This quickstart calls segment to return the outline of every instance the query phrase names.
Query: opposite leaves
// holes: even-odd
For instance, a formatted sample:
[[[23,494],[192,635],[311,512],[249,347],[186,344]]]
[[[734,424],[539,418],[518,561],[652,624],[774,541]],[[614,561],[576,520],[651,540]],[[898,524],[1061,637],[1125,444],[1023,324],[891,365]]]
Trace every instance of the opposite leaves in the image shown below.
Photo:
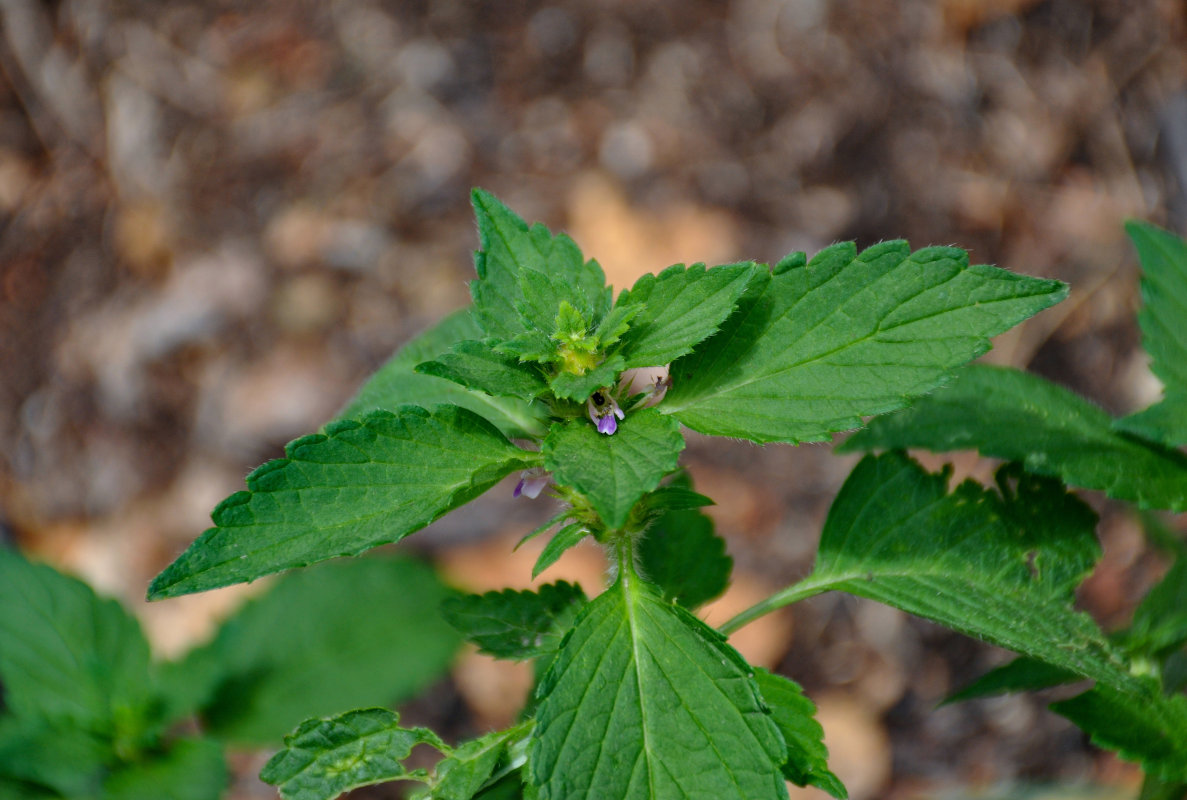
[[[740,437],[759,442],[820,441],[837,431],[860,427],[861,417],[894,410],[945,382],[951,371],[990,349],[988,339],[1064,298],[1067,288],[1059,282],[1029,278],[988,266],[969,266],[966,253],[952,248],[928,248],[912,253],[902,241],[879,244],[858,255],[852,243],[831,246],[806,263],[790,258],[778,265],[771,277],[753,283],[721,330],[690,355],[672,365],[673,386],[661,409],[695,430],[709,434]]]
[[[300,438],[286,447],[287,457],[267,463],[247,477],[248,490],[226,498],[213,512],[214,527],[202,534],[182,556],[156,578],[148,591],[151,600],[252,580],[267,574],[365,550],[398,540],[422,528],[446,512],[476,497],[509,473],[535,465],[539,456],[515,447],[485,420],[459,407],[440,406],[431,411],[407,405],[395,413],[374,411],[358,422],[347,420],[332,423],[323,434]]]

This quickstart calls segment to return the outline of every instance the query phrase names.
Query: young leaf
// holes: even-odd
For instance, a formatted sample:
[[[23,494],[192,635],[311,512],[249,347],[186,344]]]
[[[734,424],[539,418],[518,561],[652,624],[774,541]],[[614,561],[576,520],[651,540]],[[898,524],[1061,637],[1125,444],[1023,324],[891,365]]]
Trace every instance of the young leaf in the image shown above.
[[[779,767],[786,755],[784,741],[764,708],[748,664],[713,631],[682,609],[667,602],[633,573],[624,559],[617,583],[586,606],[538,689],[540,702],[529,760],[531,779],[542,800],[581,797],[632,800],[681,800],[688,797],[722,797],[763,800],[788,797]]]
[[[621,347],[628,367],[665,365],[690,352],[699,343],[714,333],[733,311],[739,298],[750,283],[767,268],[752,262],[719,266],[708,270],[701,263],[688,268],[675,264],[657,275],[647,274],[640,278],[631,289],[620,293],[614,309],[638,307],[639,311],[622,339]]]
[[[910,409],[875,420],[840,446],[841,451],[918,447],[936,451],[975,449],[987,456],[1022,462],[1033,473],[1057,477],[1071,485],[1101,491],[1114,498],[1132,501],[1140,507],[1187,510],[1187,456],[1113,431],[1110,416],[1081,397],[1037,376],[1016,370],[977,364],[963,369],[951,384],[917,401]]]
[[[0,547],[0,679],[8,712],[28,720],[42,720],[62,727],[73,726],[111,739],[132,735],[145,723],[152,697],[149,647],[136,620],[116,600],[99,598],[89,586],[46,565],[32,563],[13,550]]]
[[[823,729],[814,717],[816,709],[814,703],[804,695],[801,687],[792,680],[760,668],[755,670],[755,677],[764,700],[787,745],[786,760],[782,768],[784,777],[799,786],[815,785],[839,800],[847,800],[847,790],[837,776],[827,768],[828,751],[823,741]]]
[[[477,319],[488,336],[506,340],[530,328],[551,334],[560,301],[568,301],[589,320],[600,318],[609,306],[609,294],[601,268],[593,261],[585,262],[577,246],[565,235],[552,236],[543,225],[537,224],[529,228],[524,221],[489,193],[476,189],[471,193],[478,224],[481,249],[474,258],[478,279],[470,284]]]
[[[949,494],[946,473],[929,474],[901,453],[893,452],[878,457],[866,456],[852,472],[831,507],[820,542],[816,566],[809,578],[775,596],[780,605],[827,590],[839,590],[877,600],[1141,698],[1147,695],[1150,687],[1130,674],[1124,660],[1088,616],[1071,609],[1072,589],[1100,552],[1093,533],[1096,515],[1054,481],[1025,475],[1019,480],[1015,494],[1003,498],[968,480]]]
[[[1108,686],[1098,685],[1087,692],[1051,705],[1052,709],[1069,719],[1088,734],[1097,745],[1117,751],[1124,758],[1141,763],[1145,772],[1167,781],[1187,782],[1187,697],[1180,695],[1160,696],[1155,693],[1144,703],[1140,703]]]
[[[181,739],[172,745],[168,751],[156,759],[123,766],[112,773],[104,783],[102,800],[219,800],[227,786],[229,776],[221,745],[211,739]]]
[[[421,771],[409,772],[401,763],[417,744],[427,744],[443,751],[448,749],[435,734],[424,728],[406,729],[399,726],[399,714],[378,708],[351,711],[331,719],[314,719],[306,721],[285,739],[285,747],[267,762],[260,774],[262,781],[277,786],[284,800],[330,800],[351,789],[382,782],[405,779],[424,781],[427,776]]]
[[[712,519],[696,510],[672,510],[661,515],[646,531],[639,544],[639,554],[642,573],[661,588],[664,598],[679,603],[686,608],[694,609],[724,592],[729,582],[733,561],[725,552],[725,541],[715,534]]]
[[[225,741],[249,745],[276,744],[302,720],[358,707],[393,704],[405,700],[447,671],[461,640],[437,613],[439,607],[452,593],[428,566],[405,558],[371,557],[329,563],[283,576],[271,590],[246,604],[221,626],[214,640],[164,670],[165,684],[181,711],[199,710],[208,731]]]
[[[491,780],[502,763],[505,771],[510,765],[512,748],[521,744],[533,727],[533,723],[529,721],[503,731],[496,731],[461,745],[438,763],[434,770],[431,789],[421,796],[435,800],[470,800],[477,797],[487,784],[498,783]],[[511,774],[518,782],[518,774]]]
[[[559,646],[561,637],[572,624],[578,611],[585,605],[586,597],[579,586],[562,581],[541,586],[538,592],[506,590],[450,598],[442,604],[441,610],[446,621],[479,647],[480,651],[499,658],[520,660],[534,658],[554,652]]]
[[[588,527],[581,523],[572,523],[561,528],[549,541],[540,554],[532,570],[533,580],[545,570],[552,565],[569,549],[581,542],[589,533]]]
[[[927,248],[911,254],[904,242],[885,242],[858,254],[851,243],[831,246],[802,267],[786,260],[769,278],[758,276],[720,331],[672,366],[673,386],[660,408],[697,432],[768,442],[820,441],[837,431],[860,427],[861,417],[894,410],[945,382],[954,369],[987,351],[992,337],[1064,298],[1067,288],[1059,282],[1026,277],[985,265],[969,266],[966,252],[950,248]]]
[[[548,386],[537,368],[527,364],[521,364],[513,357],[495,353],[491,347],[479,341],[468,340],[455,344],[449,352],[438,356],[436,360],[423,362],[414,367],[417,373],[435,376],[490,395],[518,397],[529,401],[547,391]]]
[[[559,398],[563,398],[584,401],[597,389],[614,385],[624,367],[624,359],[619,355],[612,355],[589,371],[580,375],[563,372],[556,375],[550,382],[551,391]]]
[[[509,473],[535,465],[538,457],[511,444],[489,423],[470,412],[454,406],[438,406],[432,412],[406,405],[396,414],[376,410],[358,422],[346,420],[327,425],[325,434],[303,437],[286,446],[287,457],[266,463],[247,477],[248,491],[229,496],[212,513],[214,524],[150,584],[149,599],[159,599],[247,581],[272,573],[343,555],[354,555],[372,547],[400,540],[485,491]]]
[[[1020,657],[1008,663],[989,671],[971,684],[944,699],[944,704],[1012,692],[1034,691],[1081,680],[1080,676],[1073,672],[1035,659]]]
[[[1171,233],[1142,222],[1130,221],[1125,227],[1138,252],[1143,274],[1141,285],[1144,306],[1138,316],[1145,348],[1151,357],[1151,368],[1164,384],[1166,396],[1158,404],[1118,421],[1119,428],[1171,446],[1187,446],[1187,333],[1183,324],[1187,317],[1187,242]]]
[[[347,419],[359,419],[378,409],[393,411],[406,404],[425,406],[443,404],[456,405],[467,409],[488,420],[510,438],[524,438],[543,435],[546,431],[546,410],[539,404],[531,404],[514,397],[494,397],[483,392],[470,390],[452,381],[414,371],[415,367],[444,353],[457,343],[482,337],[483,331],[473,319],[470,309],[464,309],[453,313],[402,347],[366,381],[352,400],[338,416]]]
[[[619,425],[617,433],[608,436],[599,433],[587,419],[581,418],[554,425],[543,443],[544,464],[558,484],[572,486],[587,496],[602,519],[611,528],[621,528],[635,504],[644,494],[656,488],[663,477],[676,468],[678,456],[685,444],[676,422],[662,416],[654,409],[642,409],[632,413]]]

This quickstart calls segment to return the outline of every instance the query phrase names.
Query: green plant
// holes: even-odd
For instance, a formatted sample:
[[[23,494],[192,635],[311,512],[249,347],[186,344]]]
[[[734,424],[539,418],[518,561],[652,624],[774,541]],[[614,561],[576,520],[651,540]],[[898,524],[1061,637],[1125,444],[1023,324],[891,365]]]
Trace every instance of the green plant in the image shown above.
[[[512,475],[521,475],[516,494],[551,490],[562,510],[533,536],[557,527],[535,571],[587,536],[603,545],[613,565],[608,587],[594,598],[567,584],[457,598],[445,605],[445,616],[480,647],[502,658],[535,659],[541,679],[520,724],[452,748],[425,729],[404,729],[391,711],[365,709],[303,723],[261,773],[290,800],[328,799],[352,787],[389,780],[415,780],[433,798],[785,798],[785,779],[845,797],[845,788],[829,770],[813,705],[790,679],[749,667],[722,635],[768,611],[824,591],[841,590],[890,604],[1010,649],[1024,657],[969,693],[1088,679],[1093,688],[1055,705],[1103,745],[1141,762],[1149,777],[1145,797],[1181,796],[1187,783],[1187,702],[1180,693],[1186,627],[1181,565],[1150,595],[1129,631],[1108,636],[1072,605],[1072,592],[1098,559],[1094,513],[1066,488],[1064,481],[1153,509],[1187,509],[1187,458],[1171,446],[1183,443],[1187,254],[1181,241],[1147,226],[1131,226],[1146,268],[1144,326],[1155,370],[1168,384],[1164,403],[1120,422],[1034,375],[966,364],[989,349],[989,339],[1065,297],[1064,285],[969,263],[964,251],[886,242],[859,253],[852,244],[835,244],[810,259],[795,252],[774,265],[674,266],[613,296],[596,262],[586,261],[572,240],[526,224],[490,195],[474,192],[480,239],[472,308],[449,317],[383,366],[338,421],[291,444],[213,511],[214,525],[151,584],[153,600],[209,589],[398,541]],[[686,429],[761,443],[822,441],[871,417],[907,407],[845,442],[846,449],[887,449],[858,463],[826,519],[814,572],[713,631],[692,613],[727,585],[730,562],[678,464]],[[931,475],[896,447],[971,448],[1008,460],[989,489],[969,481],[950,488],[948,470]],[[419,743],[444,753],[434,771],[408,770],[401,761]]]
[[[216,800],[228,781],[223,749],[275,746],[288,731],[307,716],[333,713],[349,705],[392,703],[414,695],[445,670],[459,645],[459,636],[435,615],[436,607],[451,594],[428,567],[407,559],[371,558],[333,564],[289,575],[224,621],[211,641],[173,662],[154,663],[137,621],[114,600],[101,598],[84,583],[8,550],[0,550],[0,670],[6,708],[0,715],[0,798],[134,799]]]

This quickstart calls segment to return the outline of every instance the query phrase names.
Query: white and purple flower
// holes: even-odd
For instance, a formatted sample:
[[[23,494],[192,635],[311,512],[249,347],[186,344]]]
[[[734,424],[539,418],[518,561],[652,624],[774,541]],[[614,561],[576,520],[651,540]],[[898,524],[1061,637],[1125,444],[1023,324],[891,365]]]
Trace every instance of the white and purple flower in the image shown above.
[[[536,499],[549,484],[550,480],[548,472],[540,468],[531,468],[520,473],[520,478],[513,492],[513,497],[525,496],[530,499]]]
[[[594,423],[599,433],[606,435],[613,435],[617,429],[617,421],[624,419],[624,414],[613,395],[606,388],[593,392],[587,402],[587,411],[590,418]]]

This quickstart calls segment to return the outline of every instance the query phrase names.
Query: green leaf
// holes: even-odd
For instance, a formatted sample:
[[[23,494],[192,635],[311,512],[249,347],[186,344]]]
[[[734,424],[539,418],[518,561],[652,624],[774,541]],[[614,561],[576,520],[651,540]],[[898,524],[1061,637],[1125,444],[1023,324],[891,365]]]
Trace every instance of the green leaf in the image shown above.
[[[114,772],[104,783],[103,800],[219,800],[227,786],[229,775],[220,743],[207,739],[181,739],[173,744],[167,752],[155,758],[138,763],[125,765]]]
[[[532,570],[533,580],[545,570],[552,565],[569,549],[581,542],[590,532],[586,524],[575,522],[561,528],[550,540],[541,552]]]
[[[500,339],[509,339],[526,330],[537,330],[551,334],[560,302],[569,301],[588,321],[600,318],[609,307],[609,293],[602,270],[595,261],[585,262],[578,247],[565,234],[554,236],[541,224],[529,228],[524,221],[489,193],[476,189],[471,193],[478,224],[481,249],[474,258],[478,279],[471,284],[477,320],[488,335]]]
[[[557,398],[585,401],[592,393],[600,388],[613,386],[617,381],[620,373],[624,367],[624,359],[618,355],[612,355],[588,372],[580,375],[563,372],[556,375],[550,382],[550,388]]]
[[[547,392],[548,386],[538,369],[530,365],[521,364],[514,357],[497,354],[487,345],[479,341],[468,340],[455,344],[448,353],[441,355],[435,360],[423,362],[414,368],[417,373],[436,376],[475,390],[496,396],[510,396],[530,400]]]
[[[201,710],[206,729],[223,740],[250,745],[277,743],[301,721],[355,707],[391,705],[409,698],[447,671],[461,640],[437,613],[440,604],[454,595],[427,565],[404,558],[372,557],[329,563],[283,576],[269,592],[249,602],[222,625],[214,639],[165,671],[175,695],[189,695],[189,708]]]
[[[0,673],[6,709],[19,717],[75,727],[129,744],[139,736],[147,718],[152,696],[149,647],[136,620],[117,601],[98,597],[89,586],[46,565],[32,563],[13,550],[0,547]]]
[[[599,323],[594,333],[594,337],[601,348],[605,349],[619,342],[624,334],[630,329],[630,323],[645,307],[639,303],[625,306],[617,302],[613,307]]]
[[[1187,456],[1113,431],[1110,418],[1104,411],[1075,394],[1037,376],[1016,370],[984,365],[969,365],[950,385],[916,402],[910,409],[874,421],[839,447],[840,451],[919,447],[939,452],[973,448],[988,456],[1021,462],[1033,473],[1057,477],[1071,485],[1101,491],[1109,496],[1133,502],[1140,507],[1187,510]]]
[[[538,689],[539,704],[529,763],[531,778],[542,800],[583,797],[628,800],[682,800],[688,797],[729,797],[737,800],[787,798],[786,789],[779,768],[785,757],[784,741],[766,711],[749,667],[721,637],[690,614],[664,600],[631,571],[628,558],[620,560],[619,581],[587,605]]]
[[[449,380],[415,372],[415,367],[444,353],[459,342],[480,338],[483,334],[468,308],[452,313],[401,348],[365,382],[353,399],[340,414],[338,418],[359,419],[378,409],[393,411],[406,404],[425,406],[447,404],[463,407],[490,421],[510,438],[524,438],[543,435],[546,431],[546,411],[540,404],[530,404],[518,398],[497,397],[465,388]]]
[[[111,743],[87,731],[65,722],[56,726],[40,718],[29,719],[6,715],[0,717],[0,798],[6,798],[5,786],[19,787],[25,791],[12,795],[20,800],[42,796],[34,794],[33,786],[42,788],[46,796],[76,798],[97,797],[108,762],[113,760]]]
[[[690,352],[699,343],[713,334],[733,311],[739,298],[750,283],[767,269],[752,262],[719,266],[708,270],[701,263],[687,268],[675,264],[656,275],[647,274],[641,277],[631,289],[621,293],[615,304],[616,310],[637,307],[639,311],[622,337],[622,350],[628,367],[665,365]]]
[[[577,613],[587,600],[579,586],[562,581],[542,586],[537,592],[506,590],[449,598],[440,607],[446,621],[479,647],[480,651],[499,658],[523,660],[549,654],[558,649],[561,637],[572,624]]]
[[[814,717],[816,710],[814,703],[804,695],[801,687],[792,680],[760,668],[754,672],[764,700],[771,710],[771,714],[787,745],[786,760],[782,768],[784,777],[801,787],[811,785],[817,786],[840,800],[844,800],[849,796],[841,780],[827,768],[828,751],[823,741],[824,730]]]
[[[1133,699],[1107,686],[1099,685],[1087,692],[1051,705],[1053,710],[1069,719],[1088,734],[1097,745],[1114,750],[1128,760],[1140,762],[1145,772],[1165,781],[1187,782],[1187,696],[1155,696],[1143,703],[1135,703]]]
[[[804,266],[785,259],[769,278],[756,279],[720,331],[672,367],[673,384],[660,408],[694,430],[709,434],[740,437],[759,442],[823,441],[833,432],[860,427],[861,417],[898,409],[945,382],[953,370],[990,349],[988,339],[1064,298],[1067,288],[1059,282],[1026,277],[985,265],[969,266],[966,252],[950,248],[927,248],[910,254],[904,242],[885,242],[857,255],[852,243],[830,246]]]
[[[1183,323],[1187,318],[1187,242],[1169,232],[1143,222],[1129,221],[1125,227],[1137,250],[1143,273],[1141,288],[1144,305],[1138,316],[1143,335],[1143,343],[1151,358],[1151,369],[1165,385],[1165,397],[1161,402],[1143,411],[1116,422],[1119,428],[1173,446],[1187,445],[1187,332]]]
[[[685,444],[676,422],[662,416],[654,409],[642,409],[632,413],[620,423],[615,435],[601,435],[588,419],[580,418],[553,425],[543,444],[545,466],[558,484],[570,486],[586,495],[601,518],[611,529],[623,526],[633,506],[646,493],[656,488],[663,477],[676,468],[678,456]]]
[[[338,556],[354,555],[377,545],[398,541],[485,491],[509,473],[537,464],[537,455],[514,447],[490,424],[473,413],[454,406],[438,406],[432,412],[406,405],[397,414],[376,410],[359,421],[343,420],[327,426],[325,434],[303,437],[286,446],[286,458],[268,462],[247,476],[248,491],[229,496],[212,513],[215,526],[205,532],[149,586],[150,600],[220,587]]]
[[[1139,795],[1137,800],[1185,800],[1187,796],[1187,783],[1175,781],[1169,782],[1160,780],[1151,775],[1146,775]]]
[[[1073,672],[1035,659],[1020,657],[988,672],[969,685],[946,698],[944,704],[1012,692],[1035,691],[1080,680],[1080,676]]]
[[[642,572],[662,589],[664,597],[693,610],[724,592],[729,583],[733,562],[725,551],[725,541],[715,534],[712,519],[696,510],[672,510],[661,515],[646,531],[639,544],[639,554]]]
[[[432,787],[424,796],[433,800],[469,800],[479,794],[488,784],[497,785],[496,771],[502,764],[505,770],[511,766],[510,761],[523,759],[522,753],[515,760],[510,752],[514,746],[521,744],[534,725],[530,721],[504,731],[496,731],[461,745],[437,764],[434,771]],[[510,776],[518,783],[519,779],[518,771],[512,772],[508,771]]]
[[[1128,647],[1158,657],[1163,657],[1187,644],[1187,559],[1179,557],[1162,580],[1151,589],[1135,611],[1133,622],[1125,638]]]
[[[424,728],[406,729],[399,726],[399,715],[385,709],[359,709],[330,719],[308,720],[285,738],[285,748],[267,762],[260,774],[261,780],[278,787],[284,800],[329,800],[353,788],[399,779],[426,780],[424,772],[410,772],[400,763],[419,744],[427,744],[444,751],[446,747],[435,734]]]
[[[1071,608],[1073,588],[1100,552],[1093,533],[1095,514],[1053,480],[1023,475],[1013,490],[1003,481],[1004,498],[967,480],[950,493],[946,488],[948,473],[929,474],[901,453],[893,452],[878,457],[866,456],[855,468],[837,496],[824,527],[815,568],[809,578],[775,596],[781,605],[827,590],[841,590],[893,606],[1141,698],[1150,693],[1147,684],[1131,675],[1125,661],[1088,616]]]

